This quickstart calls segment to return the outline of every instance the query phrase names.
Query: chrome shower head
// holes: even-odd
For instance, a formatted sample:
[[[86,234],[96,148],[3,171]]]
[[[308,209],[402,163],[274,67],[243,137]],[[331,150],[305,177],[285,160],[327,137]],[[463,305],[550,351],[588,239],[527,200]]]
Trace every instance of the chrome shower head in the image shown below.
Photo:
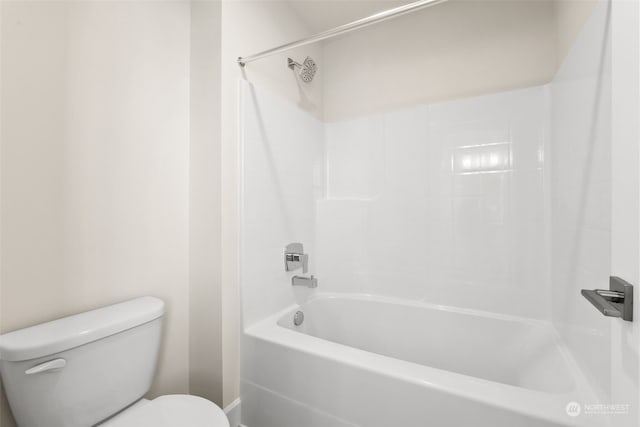
[[[306,57],[302,64],[299,63],[288,57],[288,66],[292,71],[296,68],[300,68],[299,77],[306,83],[310,83],[313,79],[315,75],[317,70],[317,66],[314,60],[310,57]]]

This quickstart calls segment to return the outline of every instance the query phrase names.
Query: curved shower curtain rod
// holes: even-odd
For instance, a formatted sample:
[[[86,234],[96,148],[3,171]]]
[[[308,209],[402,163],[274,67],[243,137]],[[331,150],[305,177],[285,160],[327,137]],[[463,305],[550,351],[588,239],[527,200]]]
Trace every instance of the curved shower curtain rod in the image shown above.
[[[445,2],[446,0],[420,0],[415,2],[383,11],[355,21],[330,29],[314,35],[245,57],[238,57],[237,62],[243,68],[247,63],[302,46],[338,36],[353,31],[396,17]]]

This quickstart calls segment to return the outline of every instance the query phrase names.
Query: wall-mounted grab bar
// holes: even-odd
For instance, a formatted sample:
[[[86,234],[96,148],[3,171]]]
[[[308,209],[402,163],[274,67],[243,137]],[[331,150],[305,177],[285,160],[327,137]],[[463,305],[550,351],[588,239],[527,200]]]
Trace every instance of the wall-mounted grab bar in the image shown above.
[[[589,290],[584,289],[580,292],[587,300],[603,314],[610,317],[619,317],[627,321],[633,321],[633,286],[619,277],[610,276],[610,290],[605,290],[601,289]]]

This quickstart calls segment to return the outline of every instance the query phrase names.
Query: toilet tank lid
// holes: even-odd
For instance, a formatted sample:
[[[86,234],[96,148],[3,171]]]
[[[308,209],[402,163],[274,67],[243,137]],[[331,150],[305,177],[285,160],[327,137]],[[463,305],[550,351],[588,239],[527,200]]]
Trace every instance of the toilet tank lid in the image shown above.
[[[151,321],[160,317],[164,314],[164,302],[157,298],[148,296],[134,299],[41,324],[0,335],[0,360],[11,361],[24,361],[58,353],[124,331]]]

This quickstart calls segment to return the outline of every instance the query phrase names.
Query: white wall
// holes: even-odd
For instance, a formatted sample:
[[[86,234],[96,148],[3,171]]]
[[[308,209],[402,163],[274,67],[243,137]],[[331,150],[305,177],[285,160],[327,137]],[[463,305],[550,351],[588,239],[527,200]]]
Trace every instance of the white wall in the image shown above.
[[[554,1],[460,1],[452,0],[400,18],[381,23],[358,32],[328,41],[324,47],[325,81],[324,98],[325,118],[330,121],[395,109],[403,106],[430,103],[447,99],[467,97],[542,84],[551,80],[556,70],[556,34]]]
[[[629,405],[629,413],[612,417],[612,425],[623,427],[638,426],[640,359],[638,352],[639,332],[636,318],[633,323],[603,316],[585,300],[576,297],[582,288],[608,288],[608,275],[619,276],[637,286],[640,279],[638,217],[640,179],[638,175],[638,117],[640,98],[638,75],[640,36],[638,32],[640,13],[637,2],[620,1],[601,2],[576,39],[552,85],[553,125],[552,129],[553,219],[553,250],[554,262],[553,279],[554,323],[566,341],[586,375],[590,377],[602,401]],[[638,307],[640,299],[635,295],[634,306]]]
[[[553,0],[556,25],[556,66],[560,67],[576,40],[584,24],[594,11],[600,0]]]
[[[0,328],[3,332],[149,293],[166,300],[168,312],[158,375],[151,394],[188,392],[189,306],[189,28],[189,2],[140,2],[1,2],[1,44],[1,238]],[[12,426],[6,406],[2,411],[2,427]]]
[[[609,2],[601,2],[583,28],[551,85],[552,101],[551,163],[552,171],[552,251],[553,263],[552,282],[553,322],[572,351],[583,370],[602,397],[608,401],[611,395],[611,319],[605,317],[580,296],[580,289],[608,288],[611,263],[611,85]]]
[[[638,287],[640,283],[640,120],[640,25],[640,6],[637,1],[613,0],[612,5],[612,136],[611,140],[612,158],[612,191],[611,200],[612,210],[611,273],[628,281],[635,286],[634,299],[634,323],[613,321],[611,345],[612,349],[612,401],[630,403],[631,413],[620,427],[636,427],[640,422],[640,327],[638,321],[640,298]]]
[[[290,56],[299,61],[308,55],[323,64],[321,50],[315,46],[309,46],[251,63],[242,69],[236,64],[237,57],[252,54],[311,34],[285,1],[247,1],[233,0],[222,3],[222,54],[221,58],[222,80],[222,112],[221,116],[222,166],[222,272],[223,365],[224,379],[224,405],[229,404],[239,396],[239,365],[240,303],[239,294],[240,290],[239,179],[240,175],[238,82],[241,77],[265,90],[276,94],[317,117],[322,116],[322,86],[324,66],[322,64],[311,86],[299,83],[294,74],[286,66],[286,57]]]
[[[3,110],[3,236],[2,331],[117,301],[141,293],[153,293],[169,301],[170,313],[166,346],[172,349],[163,358],[156,391],[177,392],[191,391],[226,405],[239,395],[238,342],[239,324],[237,230],[237,79],[243,76],[235,62],[236,57],[309,34],[285,2],[150,2],[94,3],[2,2],[3,103],[12,107]],[[245,75],[318,116],[322,115],[321,71],[311,86],[297,85],[282,56],[246,67]],[[25,301],[35,290],[44,295],[33,310],[25,310]],[[298,60],[308,54],[320,60],[321,50],[311,47],[291,53]],[[225,169],[220,166],[222,152],[216,144],[224,134]],[[228,209],[221,211],[217,205],[222,196]],[[215,54],[224,46],[225,61]],[[218,235],[224,231],[224,253]],[[37,259],[39,269],[30,267]],[[222,400],[222,379],[226,393]],[[34,193],[36,200],[24,199]],[[225,293],[220,284],[224,277]]]
[[[323,130],[322,122],[287,102],[243,82],[241,90],[242,104],[242,181],[243,203],[241,209],[242,304],[244,324],[248,325],[294,303],[295,297],[303,298],[309,294],[308,288],[291,288],[291,277],[295,274],[303,274],[301,270],[290,272],[284,271],[283,249],[288,243],[299,242],[304,243],[304,251],[309,254],[309,274],[316,272],[316,201],[322,190]]]
[[[221,3],[212,1],[191,1],[190,140],[190,216],[189,220],[190,236],[189,258],[190,262],[190,283],[189,332],[190,340],[189,357],[190,393],[204,397],[222,405],[222,346],[221,279],[221,213],[220,204],[221,192],[220,123],[221,109],[220,51],[221,43]]]
[[[318,204],[318,271],[323,291],[366,293],[386,295],[536,318],[550,318],[548,267],[547,214],[544,184],[544,155],[548,131],[547,121],[548,100],[545,86],[405,109],[326,125],[326,198]]]

